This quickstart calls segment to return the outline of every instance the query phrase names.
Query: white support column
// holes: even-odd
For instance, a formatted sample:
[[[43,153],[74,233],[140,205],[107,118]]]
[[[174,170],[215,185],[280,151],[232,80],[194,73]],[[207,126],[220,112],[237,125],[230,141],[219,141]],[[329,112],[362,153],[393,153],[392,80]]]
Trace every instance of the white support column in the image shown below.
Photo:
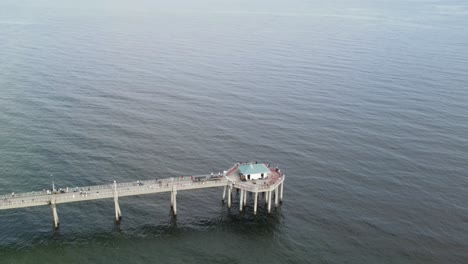
[[[245,208],[247,200],[248,192],[247,190],[244,190],[244,196],[243,205]]]
[[[243,208],[244,198],[243,199],[244,192],[245,191],[241,189],[240,192],[240,200],[239,205],[239,209],[242,213]]]
[[[223,203],[225,201],[226,191],[227,186],[224,186],[223,194],[222,199]]]
[[[232,185],[228,186],[228,208],[231,208],[232,190],[232,186],[230,186]]]
[[[280,201],[282,204],[283,200],[283,193],[284,183],[284,179],[282,183],[281,182],[280,195]]]
[[[173,213],[175,217],[177,214],[177,198],[176,200],[177,194],[177,190],[175,186],[173,188]]]
[[[171,198],[170,200],[171,204],[171,208],[173,211],[174,203],[174,179],[172,176],[171,179],[170,186],[168,182],[168,187],[172,188],[171,189]]]
[[[271,201],[272,191],[268,191],[268,213],[271,213]]]
[[[51,201],[51,205],[50,203],[52,209],[54,221],[54,226],[56,230],[58,228],[60,223],[59,220],[59,219],[56,207],[56,202],[54,197]]]
[[[174,193],[172,189],[171,192],[171,196],[170,200],[171,206],[171,210],[173,208],[174,200]]]
[[[258,192],[255,192],[254,199],[254,215],[256,215],[257,209]]]
[[[121,220],[121,212],[120,207],[118,201],[118,197],[116,181],[114,181],[114,193],[115,211],[115,219],[117,223]]]
[[[265,204],[268,205],[269,197],[269,191],[266,191],[265,194]]]
[[[279,206],[278,205],[278,193],[279,189],[278,191],[279,186],[278,185],[275,189],[275,207]]]

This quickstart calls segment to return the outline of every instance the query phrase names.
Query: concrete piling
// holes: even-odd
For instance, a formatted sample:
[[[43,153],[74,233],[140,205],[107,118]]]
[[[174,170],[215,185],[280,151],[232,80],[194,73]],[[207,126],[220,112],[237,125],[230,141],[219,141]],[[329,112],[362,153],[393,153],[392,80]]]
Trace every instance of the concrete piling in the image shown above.
[[[268,192],[268,213],[271,213],[271,193],[273,192],[269,191]]]
[[[256,215],[257,209],[258,192],[255,192],[254,197],[254,215]]]
[[[229,186],[228,189],[228,208],[231,208],[232,190],[232,186]]]
[[[175,217],[177,214],[177,198],[176,200],[177,194],[177,190],[175,186],[173,186],[172,195],[171,195],[173,214]]]
[[[245,191],[244,202],[244,206],[248,205],[247,204],[247,200],[249,192],[246,190]]]
[[[244,201],[244,192],[245,192],[244,190],[240,190],[240,199],[239,206],[239,210],[242,212]]]
[[[281,186],[280,189],[280,201],[282,204],[283,200],[283,193],[284,183],[284,179],[283,182],[279,185]]]
[[[116,223],[119,223],[122,217],[121,214],[121,212],[118,200],[118,195],[116,181],[114,181],[114,195],[115,213],[115,219]]]
[[[171,207],[172,210],[174,203],[174,198],[173,191],[171,191],[170,201]]]
[[[278,191],[278,185],[275,189],[275,207],[279,206],[278,205],[278,193],[279,189]]]
[[[225,201],[226,191],[227,186],[225,184],[223,191],[222,201],[224,202]]]
[[[59,224],[60,224],[58,215],[56,207],[56,203],[55,198],[53,198],[50,205],[52,209],[54,221],[54,226],[56,230],[59,226]]]

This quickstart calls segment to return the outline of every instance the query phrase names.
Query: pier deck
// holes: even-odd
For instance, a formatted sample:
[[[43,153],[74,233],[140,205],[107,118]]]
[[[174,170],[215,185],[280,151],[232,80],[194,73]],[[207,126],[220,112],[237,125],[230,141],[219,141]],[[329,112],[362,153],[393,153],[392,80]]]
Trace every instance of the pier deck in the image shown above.
[[[93,200],[101,199],[114,198],[115,185],[117,188],[117,192],[119,197],[140,195],[165,192],[171,192],[174,187],[178,190],[186,190],[225,186],[227,183],[227,179],[223,178],[195,182],[189,177],[178,177],[176,178],[168,178],[159,180],[137,181],[141,183],[139,184],[135,181],[122,183],[102,185],[89,186],[70,188],[68,192],[52,194],[49,194],[45,191],[41,191],[25,193],[18,193],[0,196],[0,210],[7,209],[49,205],[54,198],[56,204]],[[76,192],[73,190],[77,188]]]

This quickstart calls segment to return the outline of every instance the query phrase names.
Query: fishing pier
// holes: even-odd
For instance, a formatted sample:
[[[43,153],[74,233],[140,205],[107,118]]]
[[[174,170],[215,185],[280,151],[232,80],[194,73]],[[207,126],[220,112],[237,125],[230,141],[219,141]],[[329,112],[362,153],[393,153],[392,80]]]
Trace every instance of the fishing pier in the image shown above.
[[[118,224],[123,216],[119,204],[119,199],[123,197],[160,193],[170,193],[170,205],[174,216],[177,216],[177,192],[219,187],[223,189],[222,198],[223,202],[227,201],[227,207],[231,208],[234,190],[239,193],[239,210],[242,211],[247,205],[247,198],[250,194],[253,198],[253,213],[256,215],[261,193],[263,194],[264,200],[268,213],[271,213],[272,199],[276,208],[283,199],[283,192],[285,176],[278,168],[271,168],[266,164],[258,164],[254,162],[248,163],[237,163],[229,170],[219,174],[174,177],[162,179],[120,183],[114,182],[110,184],[69,188],[56,190],[54,185],[52,190],[47,190],[24,193],[16,193],[0,196],[0,210],[40,206],[49,206],[52,210],[54,227],[58,229],[60,222],[56,206],[67,203],[104,199],[114,199],[115,215],[115,220]]]

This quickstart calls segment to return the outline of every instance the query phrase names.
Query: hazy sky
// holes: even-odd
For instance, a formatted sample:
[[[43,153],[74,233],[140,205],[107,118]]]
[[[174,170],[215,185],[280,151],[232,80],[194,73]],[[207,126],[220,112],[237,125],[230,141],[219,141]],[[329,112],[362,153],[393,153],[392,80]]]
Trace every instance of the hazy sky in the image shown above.
[[[450,12],[454,14],[468,14],[468,2],[460,0],[365,0],[291,0],[286,1],[282,0],[174,0],[168,1],[164,0],[83,0],[79,1],[69,0],[3,0],[0,5],[28,6],[62,8],[84,9],[86,10],[93,9],[134,12],[137,11],[146,11],[150,12],[159,11],[244,11],[259,12],[263,11],[278,12],[308,12],[314,10],[327,9],[332,8],[336,10],[344,10],[365,8],[366,9],[374,9],[397,10],[403,11],[408,10],[413,12],[418,11]]]

